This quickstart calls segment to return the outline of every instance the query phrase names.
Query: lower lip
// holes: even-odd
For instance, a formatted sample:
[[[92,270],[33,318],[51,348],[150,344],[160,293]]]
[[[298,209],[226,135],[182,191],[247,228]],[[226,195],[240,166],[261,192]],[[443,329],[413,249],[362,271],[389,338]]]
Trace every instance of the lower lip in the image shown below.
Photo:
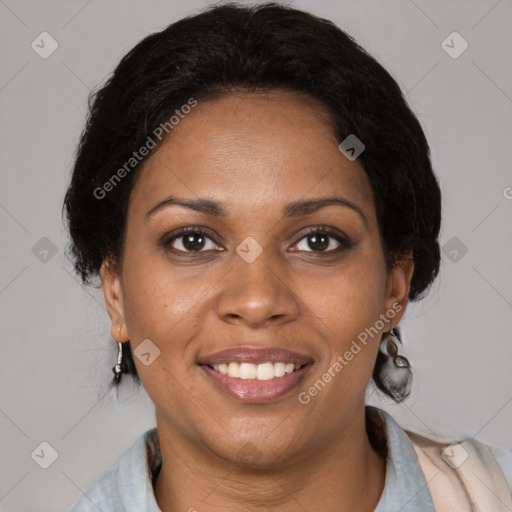
[[[282,397],[297,388],[311,367],[311,364],[307,364],[296,371],[269,380],[243,379],[230,377],[214,370],[206,365],[200,365],[200,367],[213,381],[219,388],[229,396],[238,400],[249,403],[261,403],[274,401]]]

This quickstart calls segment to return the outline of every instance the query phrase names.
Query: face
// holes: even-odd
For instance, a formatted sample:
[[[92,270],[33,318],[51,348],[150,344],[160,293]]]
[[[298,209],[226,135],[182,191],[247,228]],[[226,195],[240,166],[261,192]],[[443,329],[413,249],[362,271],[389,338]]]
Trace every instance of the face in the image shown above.
[[[136,182],[129,202],[122,270],[117,274],[105,261],[101,273],[108,310],[112,320],[112,336],[119,341],[129,340],[136,355],[140,344],[145,359],[134,358],[141,381],[155,405],[159,430],[183,445],[207,447],[209,453],[227,460],[245,460],[245,450],[254,463],[269,464],[299,459],[334,444],[364,406],[365,391],[373,369],[381,334],[397,325],[405,309],[412,268],[410,261],[396,265],[389,274],[386,270],[370,183],[359,161],[350,161],[341,153],[326,110],[312,100],[285,92],[258,94],[234,94],[196,106],[172,131],[161,147],[148,158]]]

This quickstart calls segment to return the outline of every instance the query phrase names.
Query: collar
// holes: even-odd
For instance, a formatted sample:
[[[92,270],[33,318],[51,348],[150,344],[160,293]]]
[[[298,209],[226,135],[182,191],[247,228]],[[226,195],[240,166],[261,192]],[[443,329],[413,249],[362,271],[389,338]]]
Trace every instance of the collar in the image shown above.
[[[393,511],[408,512],[435,512],[430,493],[427,484],[411,442],[407,434],[388,413],[375,407],[366,406],[367,414],[382,422],[388,450],[385,482],[384,489],[378,504],[374,512],[389,512]]]

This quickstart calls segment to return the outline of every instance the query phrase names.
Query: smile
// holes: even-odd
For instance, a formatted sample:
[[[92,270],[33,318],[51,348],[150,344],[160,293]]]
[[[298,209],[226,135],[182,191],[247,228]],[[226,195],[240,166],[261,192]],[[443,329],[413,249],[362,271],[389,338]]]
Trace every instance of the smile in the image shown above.
[[[254,379],[264,381],[282,377],[287,374],[293,372],[303,366],[292,363],[278,362],[274,363],[270,362],[266,362],[261,364],[257,364],[245,362],[240,363],[236,362],[231,362],[227,364],[226,363],[216,364],[211,366],[215,371],[233,378],[246,379]]]
[[[275,401],[297,389],[307,373],[313,365],[313,358],[283,349],[276,348],[254,349],[247,346],[224,350],[199,359],[199,366],[209,379],[212,384],[226,396],[243,402],[258,403]]]

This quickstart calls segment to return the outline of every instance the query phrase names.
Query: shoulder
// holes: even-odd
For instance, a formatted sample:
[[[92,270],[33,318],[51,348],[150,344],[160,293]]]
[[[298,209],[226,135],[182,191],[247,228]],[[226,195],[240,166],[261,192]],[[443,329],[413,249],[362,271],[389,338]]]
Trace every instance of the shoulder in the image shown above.
[[[443,443],[406,431],[418,458],[421,467],[429,483],[432,494],[458,496],[457,501],[462,500],[462,494],[470,503],[481,504],[486,509],[498,510],[502,503],[512,506],[512,450],[502,447],[492,446],[471,438],[449,443]]]
[[[96,512],[102,510],[113,512],[125,512],[159,511],[155,499],[152,486],[152,476],[149,463],[153,454],[150,448],[155,446],[147,440],[154,440],[157,436],[155,427],[141,434],[130,449],[123,455],[118,464],[111,468],[98,480],[92,484],[77,502],[73,506],[70,512]]]
[[[447,465],[453,469],[459,469],[468,461],[470,465],[477,462],[485,466],[489,471],[498,469],[503,472],[507,480],[508,486],[512,489],[512,448],[487,444],[473,438],[467,438],[462,440],[449,443],[443,443],[433,439],[425,437],[410,431],[405,431],[412,444],[416,451],[421,451],[427,453],[432,457],[440,457]],[[471,458],[475,460],[468,460]]]
[[[90,487],[73,506],[70,512],[96,512],[99,510],[108,510],[112,512],[123,512],[123,507],[117,483],[117,472],[118,466],[116,465],[105,473],[100,479],[93,483]]]
[[[369,411],[383,420],[388,450],[387,476],[384,491],[378,511],[401,510],[395,503],[402,492],[408,500],[404,510],[436,510],[436,512],[456,512],[476,509],[498,511],[505,505],[507,510],[512,510],[512,449],[488,445],[475,439],[465,439],[455,442],[443,442],[401,428],[387,412],[372,407]],[[416,502],[421,494],[420,507]]]
[[[508,485],[512,493],[512,448],[508,448],[500,446],[493,446],[489,445],[488,447],[492,452],[496,458],[507,479]]]

